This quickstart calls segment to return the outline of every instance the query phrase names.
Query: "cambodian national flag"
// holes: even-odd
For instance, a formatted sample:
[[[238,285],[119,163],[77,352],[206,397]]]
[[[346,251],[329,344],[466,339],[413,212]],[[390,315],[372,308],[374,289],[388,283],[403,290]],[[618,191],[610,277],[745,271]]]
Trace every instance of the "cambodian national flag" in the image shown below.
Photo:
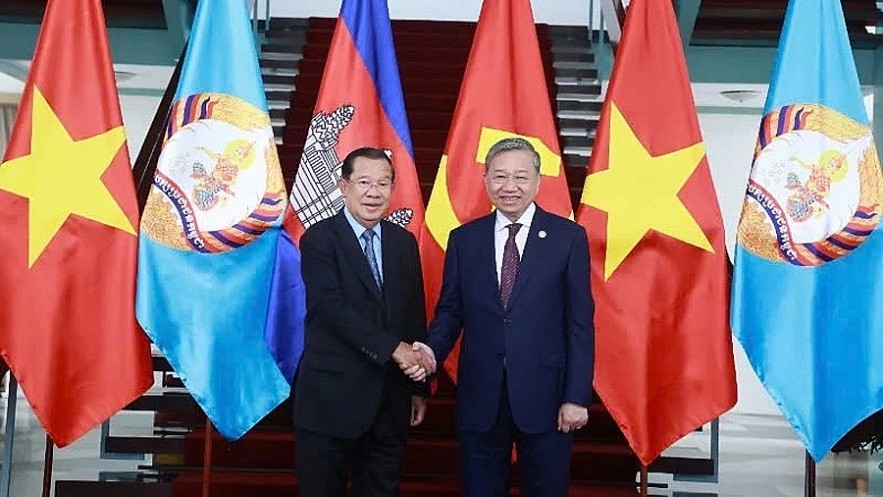
[[[414,162],[412,146],[393,41],[391,24],[386,0],[344,0],[331,43],[314,112],[304,144],[303,152],[292,189],[290,200],[293,211],[286,216],[286,228],[296,242],[309,226],[338,212],[343,206],[343,198],[337,186],[342,159],[354,149],[366,146],[384,148],[390,154],[395,170],[395,182],[388,219],[417,235],[423,225],[424,207]]]
[[[883,179],[859,84],[840,0],[792,0],[788,7],[738,231],[731,313],[732,327],[744,347],[756,372],[815,460],[820,462],[835,444],[860,421],[883,408],[883,367],[879,366],[883,349],[883,235],[878,228],[883,198]]]
[[[138,320],[180,376],[184,384],[223,436],[237,439],[289,396],[291,379],[301,351],[305,305],[297,251],[282,250],[279,242],[286,195],[267,107],[245,0],[202,0],[198,6],[180,80],[169,117],[162,152],[142,219],[139,253],[136,312]]]

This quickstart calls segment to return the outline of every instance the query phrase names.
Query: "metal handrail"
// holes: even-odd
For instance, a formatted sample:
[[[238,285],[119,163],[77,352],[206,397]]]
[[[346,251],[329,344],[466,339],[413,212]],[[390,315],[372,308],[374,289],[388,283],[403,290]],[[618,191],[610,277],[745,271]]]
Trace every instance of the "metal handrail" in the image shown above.
[[[253,33],[256,39],[259,39],[261,32],[259,20],[259,0],[254,0],[252,7],[252,25]],[[271,11],[271,0],[265,0],[264,7],[265,7],[264,14],[265,15],[263,27],[263,33],[266,33],[270,29]]]

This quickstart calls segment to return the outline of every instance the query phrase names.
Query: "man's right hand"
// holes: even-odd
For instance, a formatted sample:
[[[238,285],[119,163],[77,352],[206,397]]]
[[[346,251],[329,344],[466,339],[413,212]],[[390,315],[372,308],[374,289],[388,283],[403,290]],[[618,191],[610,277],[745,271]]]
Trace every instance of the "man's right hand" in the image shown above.
[[[426,370],[428,375],[434,374],[437,369],[437,362],[433,350],[427,345],[421,342],[414,342],[411,349],[421,354],[420,356],[422,360],[420,364]]]
[[[393,358],[398,363],[404,374],[415,381],[424,381],[428,375],[433,374],[436,370],[436,361],[432,349],[423,343],[417,342],[411,345],[401,342],[393,354]]]
[[[418,354],[418,363],[410,368],[402,367],[403,372],[414,381],[424,381],[426,377],[436,372],[437,365],[434,353],[430,347],[423,343],[419,342],[414,342],[411,349]]]
[[[422,366],[423,362],[420,352],[416,351],[412,345],[401,341],[392,354],[392,358],[399,366],[405,374],[415,381],[423,381],[427,375],[427,370]]]

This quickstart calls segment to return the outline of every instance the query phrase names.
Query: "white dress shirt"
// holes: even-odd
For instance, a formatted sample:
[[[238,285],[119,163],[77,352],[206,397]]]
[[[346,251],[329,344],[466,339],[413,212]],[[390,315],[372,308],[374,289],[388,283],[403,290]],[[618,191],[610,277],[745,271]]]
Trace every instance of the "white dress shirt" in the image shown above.
[[[494,230],[495,238],[495,256],[497,280],[499,286],[503,260],[504,247],[509,235],[508,226],[513,223],[497,210]],[[536,209],[535,203],[531,203],[525,211],[516,222],[522,225],[516,235],[515,240],[518,251],[519,260],[520,260],[525,248],[530,228]]]

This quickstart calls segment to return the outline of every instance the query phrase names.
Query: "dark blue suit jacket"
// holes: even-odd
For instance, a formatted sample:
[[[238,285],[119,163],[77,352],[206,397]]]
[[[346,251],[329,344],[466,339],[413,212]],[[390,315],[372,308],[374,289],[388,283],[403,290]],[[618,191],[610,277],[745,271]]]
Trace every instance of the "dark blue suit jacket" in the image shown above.
[[[557,412],[564,401],[586,406],[590,403],[594,351],[593,302],[589,285],[589,256],[586,234],[583,228],[571,221],[536,208],[508,309],[504,309],[499,296],[494,241],[495,213],[452,230],[447,247],[442,288],[428,336],[428,342],[440,365],[450,352],[462,329],[463,337],[459,359],[457,389],[457,424],[460,431],[488,431],[497,418],[503,381],[507,382],[514,423],[525,433],[540,433],[557,429]]]

